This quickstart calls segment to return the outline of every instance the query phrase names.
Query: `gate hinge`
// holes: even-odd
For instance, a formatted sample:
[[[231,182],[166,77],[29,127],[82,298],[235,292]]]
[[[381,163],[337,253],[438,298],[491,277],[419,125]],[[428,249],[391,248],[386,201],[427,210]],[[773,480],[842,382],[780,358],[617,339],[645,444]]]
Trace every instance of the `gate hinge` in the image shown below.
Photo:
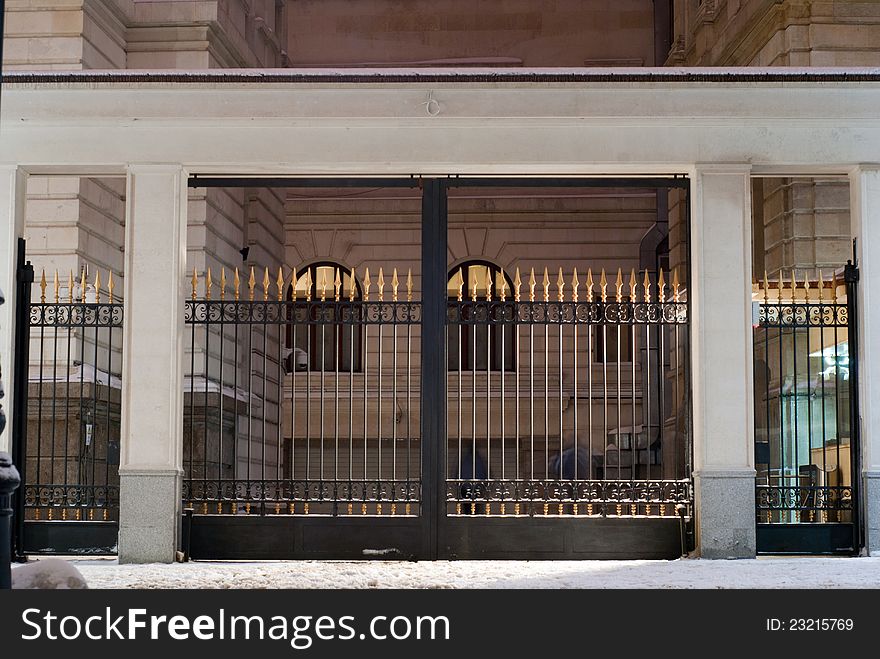
[[[844,268],[844,282],[848,284],[851,283],[855,283],[859,281],[859,270],[858,265],[854,264],[852,260],[848,260]]]

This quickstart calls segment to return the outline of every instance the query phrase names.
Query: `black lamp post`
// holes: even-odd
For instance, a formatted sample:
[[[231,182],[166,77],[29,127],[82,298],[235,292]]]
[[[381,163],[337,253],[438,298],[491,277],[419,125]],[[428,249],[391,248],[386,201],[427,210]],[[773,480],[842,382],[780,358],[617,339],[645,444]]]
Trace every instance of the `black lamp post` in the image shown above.
[[[18,487],[20,483],[20,477],[8,453],[0,452],[0,589],[11,589],[11,523],[13,511],[11,506],[12,494]],[[6,418],[2,408],[2,400],[4,393],[2,382],[2,365],[0,365],[0,435],[4,430],[6,423]],[[0,290],[0,306],[4,303],[3,294]]]

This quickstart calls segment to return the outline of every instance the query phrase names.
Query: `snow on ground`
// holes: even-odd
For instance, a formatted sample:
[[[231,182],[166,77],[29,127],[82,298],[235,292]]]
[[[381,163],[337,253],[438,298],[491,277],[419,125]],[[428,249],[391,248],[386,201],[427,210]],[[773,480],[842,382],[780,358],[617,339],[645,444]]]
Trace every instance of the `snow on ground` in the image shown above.
[[[880,558],[844,558],[786,557],[751,560],[717,561],[686,559],[671,561],[482,561],[394,562],[370,561],[198,562],[170,564],[122,565],[111,559],[76,559],[72,561],[93,588],[711,588],[880,588]]]

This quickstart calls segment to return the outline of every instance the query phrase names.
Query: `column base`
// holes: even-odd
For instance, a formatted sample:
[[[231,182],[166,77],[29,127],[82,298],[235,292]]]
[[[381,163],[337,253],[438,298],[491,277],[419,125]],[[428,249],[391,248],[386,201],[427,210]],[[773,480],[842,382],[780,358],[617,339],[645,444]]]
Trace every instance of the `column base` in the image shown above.
[[[181,505],[181,474],[176,471],[138,471],[120,471],[120,514],[118,556],[120,563],[170,563],[174,561],[178,545]]]
[[[756,554],[755,482],[755,470],[702,470],[694,473],[696,514],[697,550],[701,558],[715,559],[755,558]]]
[[[865,517],[864,523],[865,535],[865,544],[868,555],[880,558],[880,471],[865,471],[862,476],[864,505],[863,509]]]

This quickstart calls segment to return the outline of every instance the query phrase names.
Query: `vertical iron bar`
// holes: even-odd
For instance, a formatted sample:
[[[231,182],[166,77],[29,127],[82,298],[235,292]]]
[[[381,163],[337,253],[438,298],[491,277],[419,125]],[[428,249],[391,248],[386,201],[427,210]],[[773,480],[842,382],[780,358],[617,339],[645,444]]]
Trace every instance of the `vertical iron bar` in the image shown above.
[[[354,340],[355,328],[360,326],[360,312],[363,306],[357,305],[352,301],[353,295],[351,295],[348,303],[350,324],[349,329],[349,362],[348,395],[349,402],[348,413],[348,428],[349,440],[348,463],[348,506],[352,506],[353,490],[353,468],[354,464],[353,451],[353,424],[354,420],[353,397],[353,387],[355,360],[355,345]],[[350,274],[351,279],[350,286],[352,291],[356,289],[355,274],[353,269]]]
[[[384,348],[383,343],[383,326],[384,302],[381,301],[381,296],[380,294],[379,311],[379,322],[377,340],[377,347],[378,351],[377,362],[377,388],[376,392],[377,408],[377,444],[378,448],[377,463],[377,481],[376,500],[381,502],[382,474],[382,443],[383,439],[382,434],[382,365]]]
[[[248,318],[247,381],[247,408],[248,412],[247,425],[248,430],[247,435],[247,442],[246,457],[247,461],[246,472],[247,487],[245,496],[249,510],[251,494],[251,459],[253,432],[253,413],[252,406],[253,398],[252,391],[253,377],[252,366],[253,344],[253,313],[254,303],[252,299],[248,303]]]
[[[805,334],[806,334],[805,356],[806,368],[806,395],[807,417],[807,440],[808,444],[806,458],[806,464],[812,464],[812,437],[813,433],[812,420],[812,397],[811,392],[812,388],[810,360],[810,347],[811,343],[810,338],[809,288],[805,286],[805,296],[806,326]],[[810,504],[809,517],[809,521],[822,521],[814,519],[818,513],[816,509],[816,498],[818,495],[816,491],[811,489],[807,500]],[[820,485],[817,481],[816,485]]]
[[[558,375],[559,381],[559,479],[563,479],[563,380],[563,326],[563,303],[560,299],[559,306],[558,347],[558,361],[559,371]]]
[[[224,360],[225,328],[225,311],[226,305],[225,301],[221,299],[219,303],[220,313],[220,325],[219,329],[220,335],[219,361],[220,365],[219,376],[219,406],[218,440],[217,487],[217,492],[218,506],[222,506],[222,486],[223,452],[224,410],[224,395],[223,386],[225,365]],[[224,295],[226,291],[221,291]],[[207,444],[205,448],[207,454]]]
[[[608,427],[608,414],[607,405],[608,401],[607,378],[607,336],[605,320],[605,304],[603,301],[602,306],[601,328],[602,330],[602,369],[603,391],[603,431],[602,444],[604,457],[603,464],[603,479],[607,480],[608,476],[607,463],[608,452],[607,449]],[[619,447],[620,441],[618,437],[617,441],[618,457],[619,464]]]
[[[210,353],[210,336],[212,328],[210,323],[211,315],[211,302],[206,302],[206,321],[204,326],[205,344],[204,360],[203,364],[204,390],[204,400],[202,412],[204,444],[202,448],[202,492],[203,502],[207,500],[208,496],[208,489],[207,485],[208,481],[208,450],[210,434],[208,424],[208,416]],[[203,509],[208,504],[204,503]],[[206,299],[210,297],[207,294]]]
[[[325,472],[325,395],[326,354],[325,334],[326,326],[326,303],[322,292],[319,304],[320,314],[317,320],[320,324],[321,344],[318,362],[319,374],[319,405],[318,409],[319,421],[319,479],[318,502],[323,500]]]
[[[333,516],[338,515],[339,459],[339,380],[342,370],[342,364],[341,360],[342,354],[343,326],[341,322],[341,306],[338,293],[334,305],[334,349],[333,362],[335,366],[333,374],[334,384],[334,463],[333,490]]]
[[[491,478],[491,368],[492,364],[491,341],[493,326],[490,321],[491,305],[488,289],[486,307],[487,307],[486,342],[486,355],[487,359],[486,370],[486,425],[487,456],[486,460],[487,478]]]
[[[544,455],[545,469],[544,476],[545,480],[549,478],[549,393],[549,320],[548,316],[550,303],[546,299],[546,294],[544,304],[545,308],[544,315],[544,357],[543,361],[544,377],[544,440],[545,438]]]
[[[43,417],[42,413],[43,397],[43,378],[44,344],[46,313],[45,295],[43,291],[39,308],[41,313],[40,318],[40,352],[37,401],[38,405],[37,416],[36,460],[35,485],[39,486],[42,482],[41,475],[41,452]],[[26,446],[25,459],[21,464],[21,474],[28,483],[27,470],[27,463],[29,451]],[[55,404],[55,397],[54,393],[55,383],[53,377],[53,390],[52,439],[54,448],[54,440],[55,416],[54,412]],[[36,497],[36,503],[39,504],[39,497]],[[25,387],[29,387],[29,383],[26,383]],[[57,321],[57,310],[56,312],[56,323]]]
[[[407,304],[407,323],[406,327],[407,339],[406,378],[406,442],[407,446],[406,453],[406,501],[409,502],[411,498],[410,492],[411,474],[411,418],[412,414],[411,401],[411,381],[412,377],[411,366],[411,359],[412,347],[411,343],[412,335],[412,303],[410,298]]]
[[[500,433],[501,441],[500,445],[501,455],[501,479],[506,480],[505,447],[506,442],[505,423],[506,409],[505,392],[506,370],[506,336],[507,328],[505,308],[506,303],[502,302],[499,308],[501,325],[499,325],[501,338],[500,343],[501,365],[500,363],[501,386],[501,400]],[[505,277],[503,271],[500,276]]]
[[[577,300],[573,300],[573,323],[572,327],[573,331],[573,394],[572,398],[574,407],[573,412],[573,443],[575,459],[574,464],[574,480],[577,481],[582,477],[579,471],[579,457],[578,410],[578,382],[579,378],[578,367],[578,331],[579,327],[578,316],[578,305]],[[575,483],[573,489],[575,496],[577,500],[577,483]]]
[[[362,505],[366,506],[367,496],[368,462],[368,368],[369,342],[369,325],[366,321],[368,316],[368,302],[364,300],[363,312],[364,326],[363,363],[363,464]]]
[[[395,299],[393,306],[392,333],[392,342],[393,346],[392,359],[392,416],[391,420],[392,430],[392,483],[391,487],[392,501],[396,500],[397,462],[397,411],[398,407],[397,390],[398,362],[397,321],[398,306]]]
[[[111,412],[112,370],[113,344],[113,304],[110,304],[109,311],[110,322],[107,331],[108,340],[107,365],[107,394],[106,405],[107,445],[105,448],[105,476],[104,480],[105,496],[105,505],[109,510],[111,503],[109,480],[110,463],[109,458],[110,441],[112,437]],[[105,508],[105,514],[110,513]]]
[[[238,298],[238,290],[236,285],[234,306],[233,341],[233,407],[233,439],[231,485],[230,493],[232,512],[236,513],[238,509],[238,504],[235,492],[235,480],[240,476],[237,462],[239,453],[238,417],[239,413],[238,400],[238,378],[240,366],[238,359],[239,346],[238,342],[240,314],[240,302]],[[223,499],[222,489],[218,496]],[[191,315],[195,320],[195,312]]]
[[[99,307],[100,291],[96,286],[95,309],[94,344],[94,373],[92,387],[92,408],[90,417],[92,425],[91,447],[92,451],[91,479],[90,498],[92,503],[94,503],[95,488],[97,487],[98,436],[98,429],[97,425],[98,413],[97,405],[98,403],[98,391],[99,349],[99,334],[100,318]],[[80,501],[78,506],[82,507],[82,501]],[[105,467],[107,457],[105,452]]]
[[[653,374],[651,368],[651,303],[649,300],[650,291],[645,291],[646,306],[645,339],[645,373],[642,380],[645,382],[645,391],[642,396],[643,404],[643,416],[645,419],[645,425],[646,447],[652,443],[653,435],[651,421],[651,413],[652,401],[651,386],[653,378]],[[646,479],[651,480],[651,467],[649,458],[646,468]],[[650,280],[646,271],[646,278],[650,287]],[[662,476],[662,466],[659,474]]]
[[[306,403],[305,434],[305,443],[306,453],[305,460],[304,503],[304,511],[307,511],[311,498],[310,482],[311,476],[311,385],[312,360],[316,357],[313,353],[311,340],[312,328],[312,314],[313,310],[312,295],[313,287],[307,291],[305,304],[306,316],[306,345],[307,349],[306,364],[306,389],[305,393]],[[307,286],[314,287],[314,277],[307,277]],[[310,273],[312,266],[308,267],[305,273]]]
[[[89,453],[84,445],[83,434],[86,429],[85,425],[84,388],[85,382],[84,375],[86,364],[86,334],[87,306],[86,299],[87,286],[81,286],[81,314],[79,326],[80,334],[80,372],[78,397],[80,430],[79,435],[79,454],[77,460],[77,472],[76,487],[82,487],[83,481],[88,479],[88,457]],[[62,519],[67,514],[67,500],[62,509]],[[67,473],[67,466],[65,463],[65,485],[68,486]],[[67,497],[67,490],[65,486],[65,497]]]
[[[622,405],[621,390],[621,355],[622,349],[621,335],[620,312],[619,308],[622,303],[618,301],[618,313],[616,325],[617,344],[616,347],[616,393],[617,437],[618,459],[618,480],[622,479],[622,452],[621,403]],[[631,436],[630,441],[630,448],[633,449]]]
[[[636,302],[635,289],[633,289],[629,303],[630,309],[630,321],[629,330],[631,343],[630,347],[631,377],[631,442],[633,447],[632,460],[632,470],[631,477],[633,485],[632,502],[636,502],[636,494],[635,481],[638,477],[637,468],[640,461],[639,457],[638,437],[636,431],[636,366],[637,350],[635,316],[635,308]],[[646,437],[646,463],[650,464],[651,458],[650,445]]]

